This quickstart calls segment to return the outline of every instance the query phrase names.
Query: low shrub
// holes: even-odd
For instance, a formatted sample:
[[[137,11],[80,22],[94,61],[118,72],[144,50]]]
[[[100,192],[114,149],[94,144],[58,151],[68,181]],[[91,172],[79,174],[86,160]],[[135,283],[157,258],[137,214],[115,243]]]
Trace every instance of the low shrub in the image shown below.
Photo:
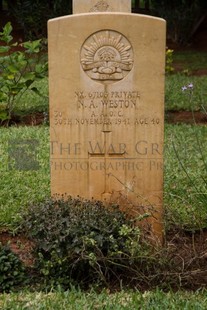
[[[2,245],[0,242],[0,292],[8,292],[14,289],[18,286],[21,285],[26,284],[26,274],[25,269],[22,263],[19,259],[10,249],[8,245]]]
[[[106,208],[101,201],[90,201],[77,198],[76,199],[69,197],[67,200],[61,199],[54,200],[50,199],[29,207],[27,214],[24,215],[21,227],[26,233],[36,244],[35,251],[38,270],[47,283],[54,285],[61,285],[66,288],[72,284],[87,284],[91,283],[106,284],[114,279],[122,280],[120,279],[126,275],[126,271],[140,253],[141,246],[140,235],[140,231],[126,215],[126,214],[120,211],[118,206],[113,205]]]

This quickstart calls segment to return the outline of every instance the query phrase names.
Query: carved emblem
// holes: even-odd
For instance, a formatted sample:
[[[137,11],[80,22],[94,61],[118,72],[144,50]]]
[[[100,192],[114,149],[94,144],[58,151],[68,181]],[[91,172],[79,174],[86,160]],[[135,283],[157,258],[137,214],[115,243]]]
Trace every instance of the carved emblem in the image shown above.
[[[133,52],[132,47],[128,39],[121,34],[115,31],[109,30],[103,30],[91,35],[84,43],[81,50],[81,60],[82,68],[91,79],[106,83],[115,82],[122,79],[131,71],[133,64]]]
[[[108,10],[109,6],[110,5],[106,2],[108,1],[100,0],[102,1],[98,1],[96,5],[90,9],[90,12],[106,12]]]

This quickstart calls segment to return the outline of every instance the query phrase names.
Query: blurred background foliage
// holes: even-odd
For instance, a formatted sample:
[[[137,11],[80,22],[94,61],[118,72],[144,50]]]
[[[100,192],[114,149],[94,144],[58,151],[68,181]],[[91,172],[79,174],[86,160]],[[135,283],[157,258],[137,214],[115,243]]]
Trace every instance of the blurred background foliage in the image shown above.
[[[161,17],[167,20],[167,39],[179,45],[185,45],[190,42],[202,24],[207,29],[207,0],[132,0],[132,12],[137,13],[146,14]],[[8,21],[15,21],[18,27],[23,31],[24,39],[37,39],[47,36],[47,20],[58,16],[67,15],[72,13],[72,0],[35,0],[37,1],[29,0],[0,0],[0,24],[2,23],[1,27]]]
[[[64,15],[71,13],[72,5],[71,1],[65,0],[35,0],[37,1],[29,0],[9,0],[1,1],[2,3],[2,10],[9,20],[15,20],[19,28],[23,29],[23,32],[25,39],[36,39],[48,36],[47,35],[47,23],[48,19]]]

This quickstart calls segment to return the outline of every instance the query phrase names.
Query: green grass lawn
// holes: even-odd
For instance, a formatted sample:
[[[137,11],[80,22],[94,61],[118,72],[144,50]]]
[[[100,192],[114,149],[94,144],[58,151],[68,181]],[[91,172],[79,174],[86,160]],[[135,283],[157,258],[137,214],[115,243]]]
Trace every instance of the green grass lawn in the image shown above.
[[[49,143],[49,127],[44,126],[38,127],[19,127],[1,128],[0,143],[0,170],[1,174],[0,187],[0,227],[7,226],[14,226],[19,218],[19,212],[33,202],[38,201],[50,195]],[[205,219],[206,207],[206,184],[203,178],[206,178],[207,171],[204,165],[200,151],[198,141],[200,141],[200,147],[203,151],[204,158],[207,158],[207,126],[175,125],[166,125],[165,134],[165,186],[164,191],[166,215],[166,225],[174,224],[191,229],[194,227],[206,226]],[[32,170],[26,171],[22,170],[21,161],[24,166],[26,162],[18,157],[19,166],[15,167],[13,164],[15,154],[11,153],[16,149],[15,141],[20,141],[20,147],[25,147],[25,141],[30,140],[38,142],[35,153],[37,157],[33,159],[38,162],[39,166],[36,170]],[[186,168],[188,174],[183,170],[182,165]],[[31,160],[34,158],[32,154]]]
[[[207,126],[192,126],[183,124],[181,125],[167,125],[165,135],[165,152],[164,156],[165,164],[164,194],[165,200],[166,217],[165,218],[167,225],[171,224],[181,228],[189,229],[196,228],[194,229],[202,228],[207,226],[206,218],[207,206]]]
[[[177,51],[175,50],[173,54],[173,59],[175,64],[181,66],[183,70],[188,70],[190,74],[191,70],[207,69],[207,52],[187,50],[181,51]]]
[[[164,198],[165,224],[167,230],[175,226],[191,231],[207,227],[206,215],[207,207],[207,130],[207,126],[177,125],[166,124],[165,131],[165,145]],[[29,127],[19,127],[13,126],[8,128],[0,127],[0,231],[6,229],[15,229],[20,219],[20,212],[24,211],[31,203],[39,201],[50,195],[49,133],[49,126]],[[17,294],[0,294],[0,309],[35,309],[121,309],[207,309],[207,291],[189,292],[165,293],[159,290],[145,293],[122,291],[111,295],[107,290],[97,295],[94,291],[84,292],[72,289],[71,291],[63,292],[53,292],[46,294],[38,292],[32,293],[25,292]],[[191,76],[183,73],[179,74],[166,75],[166,110],[198,110],[207,109],[207,76]],[[17,113],[24,113],[40,111],[48,112],[48,91],[47,78],[37,85],[43,95],[42,97],[29,92],[22,97],[16,108]],[[181,63],[188,74],[193,70],[207,68],[207,54],[190,53],[175,53],[174,59],[176,63]],[[181,87],[193,82],[194,88],[192,101],[187,93],[183,93]],[[18,155],[18,149],[23,147],[26,151],[24,159]],[[30,170],[21,170],[28,166]],[[30,147],[35,145],[35,150]]]
[[[207,76],[187,76],[183,74],[171,74],[166,77],[165,88],[165,110],[185,110],[190,111],[195,110],[203,110],[203,108],[207,109]],[[183,92],[182,89],[183,86],[190,84],[193,83],[194,87],[192,97],[189,96],[189,92]]]
[[[1,174],[0,189],[0,226],[14,226],[18,219],[19,210],[26,208],[29,203],[42,199],[50,194],[49,157],[49,128],[45,126],[41,127],[22,127],[16,128],[15,126],[8,128],[0,128],[0,170]],[[203,220],[206,207],[204,201],[206,197],[206,185],[202,178],[206,176],[206,169],[202,166],[203,162],[199,153],[197,141],[197,134],[202,142],[204,154],[206,157],[206,126],[193,127],[182,125],[171,126],[167,124],[166,128],[165,157],[165,205],[167,222],[171,224],[171,220],[179,225],[190,227],[192,220],[191,213],[195,211],[196,217],[195,225],[205,226]],[[165,106],[165,110],[207,110],[207,76],[189,76],[185,74],[172,74],[166,76],[166,83]],[[23,171],[16,169],[12,169],[9,159],[9,148],[12,149],[12,140],[28,140],[32,139],[38,142],[37,151],[37,160],[39,164],[39,169],[32,171]],[[47,78],[35,83],[43,97],[31,92],[25,93],[15,108],[18,113],[28,113],[38,111],[48,111],[48,83]],[[207,53],[187,52],[174,52],[174,64],[181,63],[185,69],[192,69],[207,68]],[[182,92],[182,86],[190,84],[188,83],[193,83],[194,87],[191,99],[188,92]],[[179,153],[180,158],[191,175],[191,181],[183,170],[175,153]],[[193,184],[197,184],[196,190]]]
[[[70,310],[92,310],[96,309],[105,310],[109,310],[113,309],[118,310],[139,310],[137,309],[144,310],[176,310],[180,309],[191,310],[191,309],[202,310],[207,308],[207,291],[198,291],[193,293],[187,292],[180,292],[174,293],[170,292],[166,293],[158,290],[155,291],[142,293],[138,292],[129,292],[123,291],[111,294],[107,291],[104,291],[98,294],[93,291],[86,293],[72,289],[71,291],[61,292],[53,292],[47,294],[41,293],[34,293],[6,294],[0,295],[0,308],[6,310],[18,310],[22,309],[29,310],[61,310],[65,309]]]
[[[207,52],[185,51],[177,51],[175,50],[173,54],[173,63],[172,65],[175,69],[175,73],[173,74],[166,75],[165,92],[165,109],[168,110],[203,110],[203,107],[207,108],[207,75],[193,75],[196,71],[203,70],[207,70]],[[194,86],[192,100],[190,100],[189,95],[185,93],[181,90],[184,85],[187,85],[192,82]],[[180,70],[178,74],[176,70]]]
[[[1,175],[0,186],[0,227],[14,225],[18,219],[18,212],[34,201],[39,201],[50,194],[50,180],[49,167],[49,127],[19,127],[1,128],[0,143],[0,171]],[[37,157],[33,159],[33,154],[29,156],[28,161],[33,160],[39,164],[36,170],[23,171],[21,166],[13,167],[13,161],[17,155],[17,163],[25,165],[27,160],[18,155],[18,147],[24,148],[28,140],[31,140],[38,143],[35,152]],[[20,142],[20,147],[14,143],[18,141]]]

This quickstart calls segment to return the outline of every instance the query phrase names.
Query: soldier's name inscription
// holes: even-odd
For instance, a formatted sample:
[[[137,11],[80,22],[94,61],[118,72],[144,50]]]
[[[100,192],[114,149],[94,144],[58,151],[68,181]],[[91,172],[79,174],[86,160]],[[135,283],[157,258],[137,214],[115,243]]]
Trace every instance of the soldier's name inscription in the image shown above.
[[[136,91],[127,91],[97,92],[92,92],[76,91],[75,94],[75,99],[78,106],[78,108],[98,108],[101,106],[105,106],[105,107],[117,109],[118,108],[136,108],[138,104],[140,97],[139,91],[135,90]]]

